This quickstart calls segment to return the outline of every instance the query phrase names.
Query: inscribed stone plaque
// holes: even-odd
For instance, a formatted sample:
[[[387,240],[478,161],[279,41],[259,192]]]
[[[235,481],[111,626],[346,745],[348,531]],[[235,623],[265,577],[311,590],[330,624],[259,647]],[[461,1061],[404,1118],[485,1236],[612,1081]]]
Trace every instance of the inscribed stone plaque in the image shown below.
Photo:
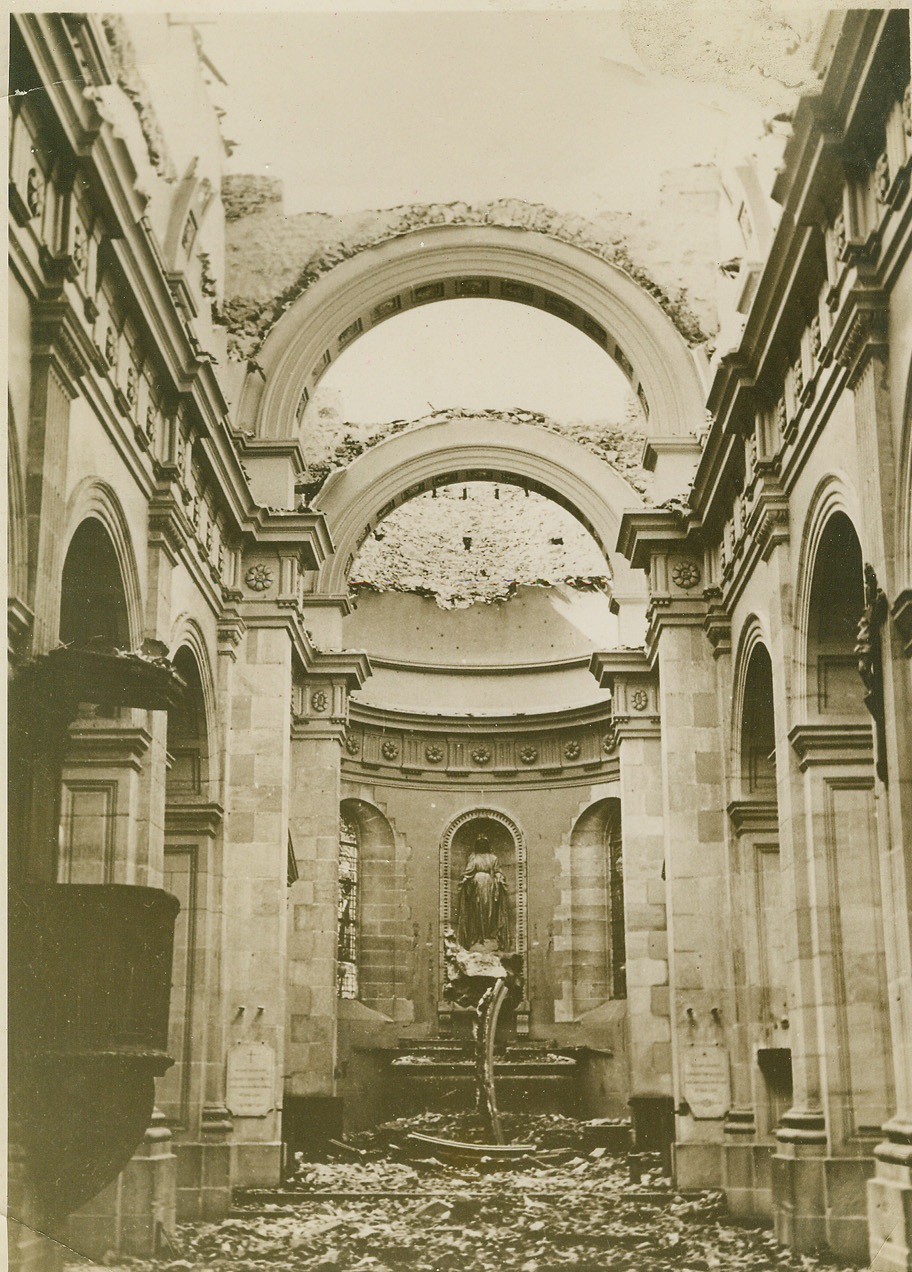
[[[243,1043],[239,1042],[228,1052],[226,1104],[233,1115],[240,1117],[264,1117],[274,1108],[275,1066],[275,1053],[273,1047],[264,1042]]]
[[[695,1119],[712,1119],[724,1117],[730,1107],[730,1086],[728,1056],[726,1048],[715,1046],[694,1046],[684,1047],[683,1064],[683,1091],[684,1097]]]

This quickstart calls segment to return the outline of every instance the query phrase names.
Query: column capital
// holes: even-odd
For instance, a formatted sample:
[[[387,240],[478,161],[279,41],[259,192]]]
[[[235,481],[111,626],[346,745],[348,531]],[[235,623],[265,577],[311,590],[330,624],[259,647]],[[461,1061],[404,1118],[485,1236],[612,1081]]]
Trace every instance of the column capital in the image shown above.
[[[293,685],[291,713],[293,739],[342,739],[348,723],[348,700],[351,692],[362,687],[371,672],[368,656],[364,651],[314,651],[312,660],[304,668],[304,678]]]

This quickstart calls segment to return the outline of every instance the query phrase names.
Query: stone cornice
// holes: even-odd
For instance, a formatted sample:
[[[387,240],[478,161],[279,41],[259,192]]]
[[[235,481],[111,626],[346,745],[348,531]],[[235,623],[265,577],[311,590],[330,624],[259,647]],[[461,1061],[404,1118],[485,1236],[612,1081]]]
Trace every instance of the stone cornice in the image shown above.
[[[726,809],[736,835],[753,834],[778,835],[778,806],[775,798],[764,799],[749,797],[732,801]]]
[[[323,593],[305,592],[302,602],[306,610],[312,608],[337,609],[342,617],[346,617],[354,611],[354,600],[350,595],[341,593]]]
[[[795,316],[803,311],[788,302],[791,295],[803,288],[810,271],[819,271],[821,237],[832,215],[833,195],[843,181],[844,164],[851,161],[852,138],[871,130],[871,112],[880,109],[880,91],[867,91],[871,77],[876,77],[888,40],[886,24],[893,19],[884,11],[849,12],[840,16],[837,48],[819,92],[802,97],[792,119],[792,132],[773,194],[784,208],[747,317],[738,349],[722,358],[709,392],[708,406],[715,419],[695,478],[691,504],[704,523],[715,525],[719,516],[728,517],[729,510],[715,505],[728,501],[725,477],[730,472],[737,480],[741,445],[738,435],[750,425],[757,406],[773,404],[756,398],[761,381],[764,393],[774,399],[781,393],[784,356],[804,358]],[[887,258],[879,253],[883,219],[865,243],[850,241],[842,253],[839,283],[831,289],[829,304],[834,313],[834,328],[817,347],[813,374],[806,377],[801,399],[805,408],[813,398],[821,370],[834,358],[850,372],[849,388],[883,334],[879,320],[865,317],[866,302],[854,294],[859,276],[873,275],[875,261],[880,282],[886,287]],[[887,255],[895,257],[897,235],[893,235]],[[873,298],[873,288],[861,287],[861,292]]]
[[[459,785],[521,785],[568,782],[576,784],[614,780],[617,764],[606,708],[593,718],[592,708],[554,713],[538,718],[507,716],[501,718],[417,717],[351,704],[349,728],[343,739],[343,776],[364,781],[405,782],[421,781]]]
[[[615,677],[633,675],[648,675],[651,671],[651,664],[646,649],[622,649],[620,650],[597,651],[592,654],[589,661],[589,669],[601,688],[613,688]]]
[[[378,668],[420,674],[443,674],[453,677],[478,676],[506,676],[569,671],[590,667],[590,658],[586,655],[569,658],[522,663],[491,663],[479,664],[463,663],[459,664],[435,663],[389,658],[371,654],[371,664]]]
[[[142,769],[142,761],[151,743],[151,735],[144,727],[108,725],[98,727],[81,725],[77,722],[69,727],[67,738],[65,763],[76,762],[85,767],[128,767],[139,773]]]
[[[242,430],[232,429],[231,434],[240,455],[254,458],[265,457],[279,457],[291,459],[299,473],[307,466],[300,438],[272,438],[260,437]]]
[[[833,328],[829,340],[834,358],[849,371],[848,386],[852,389],[863,373],[870,357],[877,351],[885,353],[888,347],[888,297],[881,288],[857,285],[850,289],[834,318]]]
[[[691,515],[672,509],[647,509],[622,513],[616,549],[629,561],[633,568],[648,569],[653,555],[657,553],[690,549],[702,555],[702,550],[699,546],[699,522]]]
[[[314,650],[312,665],[307,670],[308,680],[316,680],[322,677],[343,681],[350,692],[361,688],[371,675],[371,661],[366,651],[326,651]]]
[[[217,834],[222,824],[224,813],[223,807],[216,802],[180,803],[168,801],[165,808],[165,834],[183,835],[192,834],[213,836]]]
[[[789,733],[789,740],[798,758],[800,768],[804,771],[811,766],[856,766],[863,765],[871,767],[871,779],[873,783],[873,731],[871,723],[855,722],[835,723],[810,723],[796,725]]]
[[[350,706],[351,723],[383,729],[418,729],[432,732],[440,730],[470,734],[481,732],[543,732],[566,728],[603,725],[610,718],[611,706],[608,702],[534,713],[512,713],[481,715],[451,713],[430,715],[419,712],[381,707],[353,701]]]
[[[287,511],[260,507],[251,514],[244,531],[254,544],[293,551],[300,559],[304,569],[316,570],[332,554],[333,546],[323,514],[307,510]]]

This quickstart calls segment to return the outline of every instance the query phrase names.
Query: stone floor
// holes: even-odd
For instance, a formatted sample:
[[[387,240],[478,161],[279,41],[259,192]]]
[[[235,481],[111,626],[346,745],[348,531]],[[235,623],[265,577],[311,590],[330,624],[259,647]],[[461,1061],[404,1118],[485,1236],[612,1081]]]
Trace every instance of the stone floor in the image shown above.
[[[726,1272],[834,1268],[827,1260],[796,1256],[776,1247],[769,1232],[739,1228],[725,1221],[719,1194],[680,1195],[661,1174],[658,1160],[643,1159],[641,1179],[633,1183],[627,1161],[598,1146],[582,1156],[566,1143],[570,1119],[553,1118],[557,1134],[535,1136],[540,1152],[508,1168],[483,1158],[471,1165],[430,1158],[408,1160],[407,1126],[399,1121],[383,1136],[364,1136],[332,1160],[302,1162],[287,1188],[238,1197],[234,1212],[220,1224],[183,1225],[174,1235],[171,1251],[156,1260],[110,1260],[109,1266],[140,1272],[200,1272],[204,1269],[244,1272],[269,1268],[339,1272],[381,1272],[403,1268],[415,1272],[548,1272],[558,1269],[607,1272]],[[415,1129],[442,1135],[453,1127],[424,1119],[414,1123]],[[86,1264],[69,1263],[67,1272],[80,1272]]]

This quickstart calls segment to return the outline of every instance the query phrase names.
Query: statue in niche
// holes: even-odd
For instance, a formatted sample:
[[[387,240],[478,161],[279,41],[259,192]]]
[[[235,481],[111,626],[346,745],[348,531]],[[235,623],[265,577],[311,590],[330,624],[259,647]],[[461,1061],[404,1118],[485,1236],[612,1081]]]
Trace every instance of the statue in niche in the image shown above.
[[[456,922],[456,935],[461,946],[468,950],[478,945],[490,950],[510,950],[510,924],[507,882],[495,853],[491,850],[489,840],[483,835],[478,835],[458,887]]]

